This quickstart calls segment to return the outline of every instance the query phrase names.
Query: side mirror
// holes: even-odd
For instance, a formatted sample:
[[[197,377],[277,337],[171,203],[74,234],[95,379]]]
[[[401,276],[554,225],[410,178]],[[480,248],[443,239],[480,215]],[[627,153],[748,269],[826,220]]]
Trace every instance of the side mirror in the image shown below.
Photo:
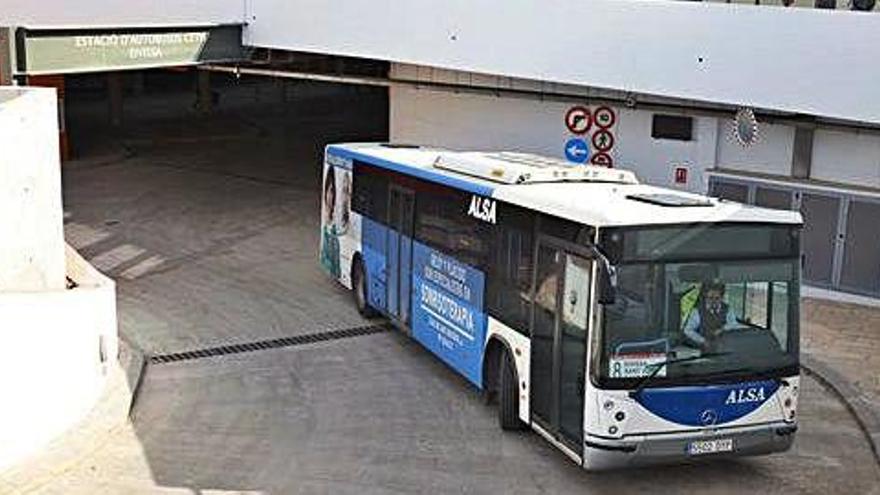
[[[616,300],[617,288],[617,274],[615,266],[611,263],[608,257],[595,245],[589,245],[590,249],[595,256],[598,264],[599,262],[599,277],[597,290],[598,290],[597,298],[599,304],[606,305],[614,304]]]
[[[616,303],[617,287],[617,277],[616,268],[609,263],[600,261],[598,288],[598,303],[604,305],[610,305]]]

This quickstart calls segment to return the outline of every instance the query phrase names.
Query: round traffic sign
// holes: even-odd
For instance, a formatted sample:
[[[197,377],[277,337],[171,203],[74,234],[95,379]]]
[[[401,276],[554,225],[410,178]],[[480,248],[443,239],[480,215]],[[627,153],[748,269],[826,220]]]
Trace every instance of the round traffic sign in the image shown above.
[[[609,154],[605,152],[599,152],[594,154],[591,160],[591,164],[599,166],[604,166],[609,168],[613,167],[613,160]]]
[[[568,110],[565,116],[565,123],[568,130],[574,134],[586,134],[592,126],[592,115],[589,109],[583,106],[574,106]]]
[[[611,108],[606,106],[601,107],[597,108],[594,114],[594,119],[597,126],[602,129],[607,129],[613,126],[616,120],[616,116],[614,112]]]
[[[614,144],[614,138],[610,131],[604,129],[600,129],[593,134],[592,139],[592,143],[594,148],[599,152],[606,152],[612,148]]]
[[[590,156],[590,152],[589,145],[585,139],[579,138],[573,138],[568,140],[565,144],[564,152],[567,160],[571,162],[583,164],[587,162]]]

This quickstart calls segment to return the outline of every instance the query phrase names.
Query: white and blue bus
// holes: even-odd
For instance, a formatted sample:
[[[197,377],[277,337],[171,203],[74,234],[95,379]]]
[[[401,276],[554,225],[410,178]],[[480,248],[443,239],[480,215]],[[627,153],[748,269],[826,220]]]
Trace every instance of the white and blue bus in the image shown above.
[[[323,176],[320,264],[353,294],[358,310],[367,317],[381,315],[429,350],[497,404],[500,426],[505,429],[532,428],[586,469],[595,469],[695,459],[764,454],[788,450],[795,435],[799,374],[800,214],[766,209],[640,184],[631,172],[593,166],[571,166],[559,160],[520,153],[459,152],[386,144],[342,144],[327,146]]]

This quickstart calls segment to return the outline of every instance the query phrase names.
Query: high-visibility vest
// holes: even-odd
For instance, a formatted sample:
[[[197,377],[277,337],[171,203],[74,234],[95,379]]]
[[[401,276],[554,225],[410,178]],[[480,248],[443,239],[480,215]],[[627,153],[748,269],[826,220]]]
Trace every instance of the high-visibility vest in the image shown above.
[[[681,295],[680,302],[680,325],[682,329],[685,327],[687,320],[690,315],[696,308],[698,302],[701,289],[701,284],[694,284]]]

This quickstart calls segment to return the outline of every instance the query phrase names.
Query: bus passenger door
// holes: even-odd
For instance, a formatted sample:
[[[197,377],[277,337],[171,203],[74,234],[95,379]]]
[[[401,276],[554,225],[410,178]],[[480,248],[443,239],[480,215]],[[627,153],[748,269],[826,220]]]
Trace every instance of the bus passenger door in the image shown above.
[[[590,302],[591,261],[584,255],[575,253],[565,245],[541,240],[536,258],[536,279],[531,338],[531,405],[532,417],[540,427],[578,455],[582,455],[586,344]]]
[[[389,191],[389,202],[388,215],[389,223],[387,253],[387,275],[387,306],[389,315],[398,322],[409,326],[412,259],[412,240],[414,224],[414,195],[411,191],[392,184]]]

